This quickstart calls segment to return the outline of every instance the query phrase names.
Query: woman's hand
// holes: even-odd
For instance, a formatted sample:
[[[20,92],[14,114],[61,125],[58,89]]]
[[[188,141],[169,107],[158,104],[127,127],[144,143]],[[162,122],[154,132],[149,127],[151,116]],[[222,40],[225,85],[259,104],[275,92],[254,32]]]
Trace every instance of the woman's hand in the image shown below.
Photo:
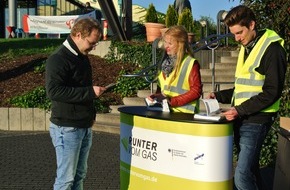
[[[156,100],[158,102],[162,102],[163,99],[166,99],[166,96],[164,94],[160,93],[156,94],[153,94],[147,97],[150,101],[152,101]]]
[[[215,99],[216,97],[214,93],[215,92],[211,92],[204,98],[207,99]]]

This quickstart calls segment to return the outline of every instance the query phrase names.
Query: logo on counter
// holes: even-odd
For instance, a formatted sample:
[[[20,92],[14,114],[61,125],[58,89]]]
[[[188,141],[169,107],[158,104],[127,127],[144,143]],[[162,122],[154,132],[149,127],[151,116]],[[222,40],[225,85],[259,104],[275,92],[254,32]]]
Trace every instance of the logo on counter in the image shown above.
[[[186,151],[174,149],[169,148],[168,151],[171,155],[173,160],[174,157],[181,157],[186,158],[187,156],[186,155]]]
[[[200,165],[204,165],[204,158],[205,154],[203,153],[198,153],[194,155],[194,164]]]
[[[157,159],[157,142],[147,140],[129,136],[130,137],[120,139],[123,146],[126,151],[127,152],[133,156],[142,157],[142,158],[154,161],[158,160]]]
[[[126,151],[127,153],[129,148],[129,143],[128,138],[123,138],[122,137],[121,142]]]

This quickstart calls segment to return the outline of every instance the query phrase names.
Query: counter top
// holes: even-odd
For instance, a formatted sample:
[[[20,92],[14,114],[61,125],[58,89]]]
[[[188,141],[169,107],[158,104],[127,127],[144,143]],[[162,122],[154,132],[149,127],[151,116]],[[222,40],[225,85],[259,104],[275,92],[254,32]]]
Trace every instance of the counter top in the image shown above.
[[[166,120],[177,121],[185,122],[200,123],[230,123],[227,121],[211,121],[199,120],[193,119],[194,114],[185,113],[175,112],[168,112],[156,111],[148,110],[146,106],[125,106],[118,108],[118,110],[119,112],[128,114],[135,115],[143,117],[153,118]]]

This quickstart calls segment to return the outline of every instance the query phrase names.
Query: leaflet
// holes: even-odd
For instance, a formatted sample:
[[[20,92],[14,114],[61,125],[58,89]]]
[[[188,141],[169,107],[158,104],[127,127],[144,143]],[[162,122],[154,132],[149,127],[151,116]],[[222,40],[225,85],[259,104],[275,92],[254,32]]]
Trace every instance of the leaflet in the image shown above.
[[[112,90],[116,85],[116,83],[111,83],[108,85],[104,87],[106,88],[105,92],[108,92]]]
[[[216,121],[220,121],[225,120],[225,117],[221,114],[221,110],[218,101],[215,99],[201,99],[200,102],[204,104],[205,110],[206,111],[194,114],[194,119],[201,120]]]
[[[157,111],[170,112],[169,105],[167,99],[162,100],[162,102],[158,102],[156,99],[152,101],[147,98],[145,98],[145,102],[148,110],[153,110]]]

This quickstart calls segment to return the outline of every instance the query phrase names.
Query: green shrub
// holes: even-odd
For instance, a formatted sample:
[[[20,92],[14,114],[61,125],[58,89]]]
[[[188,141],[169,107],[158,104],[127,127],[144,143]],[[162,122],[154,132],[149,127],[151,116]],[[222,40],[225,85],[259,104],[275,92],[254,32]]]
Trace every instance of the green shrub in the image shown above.
[[[38,65],[37,64],[34,68],[34,73],[41,73],[45,72],[45,66],[46,60],[41,61]]]
[[[194,24],[194,23],[191,11],[187,8],[185,8],[179,16],[178,19],[178,25],[184,26],[188,33],[193,32]]]
[[[177,25],[178,21],[178,15],[173,5],[169,5],[166,13],[165,20],[165,24],[167,28],[171,27],[172,26]]]
[[[150,43],[133,41],[131,42],[126,42],[112,41],[108,54],[105,57],[106,60],[111,63],[116,62],[127,63],[132,64],[132,67],[141,67],[143,68],[148,66],[153,63],[152,62],[152,57],[151,59],[152,53],[152,46]]]
[[[126,74],[124,70],[122,71],[121,71],[117,81],[117,85],[114,90],[114,92],[120,94],[122,98],[125,97],[129,97],[136,96],[137,91],[143,89],[149,89],[150,83],[147,82],[144,78],[128,77],[122,76],[125,74]]]
[[[11,59],[25,55],[42,54],[47,54],[47,55],[51,53],[58,47],[63,43],[64,39],[43,39],[23,38],[13,38],[9,39],[0,39],[0,52],[1,56],[0,59]]]
[[[270,165],[274,166],[275,164],[276,159],[277,145],[278,135],[277,137],[277,132],[275,129],[271,129],[268,134],[262,146],[261,155],[260,153],[260,158],[259,162],[261,166],[266,166]]]
[[[97,113],[106,113],[110,112],[110,105],[113,105],[114,103],[114,99],[109,97],[104,96],[100,96],[100,97],[94,100],[94,104],[95,108],[97,111]]]
[[[22,95],[11,98],[9,101],[13,106],[23,108],[38,108],[46,110],[50,110],[51,106],[51,101],[47,98],[46,94],[46,90],[44,86],[40,86],[31,91],[27,92]],[[112,98],[104,97],[106,96],[102,96],[99,98],[94,100],[94,104],[97,111],[97,113],[105,113],[109,112],[109,107],[111,102],[113,102]]]
[[[50,100],[46,97],[46,92],[45,88],[41,86],[42,87],[38,87],[33,90],[22,95],[11,98],[9,101],[11,104],[17,107],[26,108],[39,108],[47,110],[51,109],[50,108],[51,104]]]
[[[154,5],[151,3],[150,3],[145,16],[145,22],[149,22],[158,23],[158,19],[157,12]]]

